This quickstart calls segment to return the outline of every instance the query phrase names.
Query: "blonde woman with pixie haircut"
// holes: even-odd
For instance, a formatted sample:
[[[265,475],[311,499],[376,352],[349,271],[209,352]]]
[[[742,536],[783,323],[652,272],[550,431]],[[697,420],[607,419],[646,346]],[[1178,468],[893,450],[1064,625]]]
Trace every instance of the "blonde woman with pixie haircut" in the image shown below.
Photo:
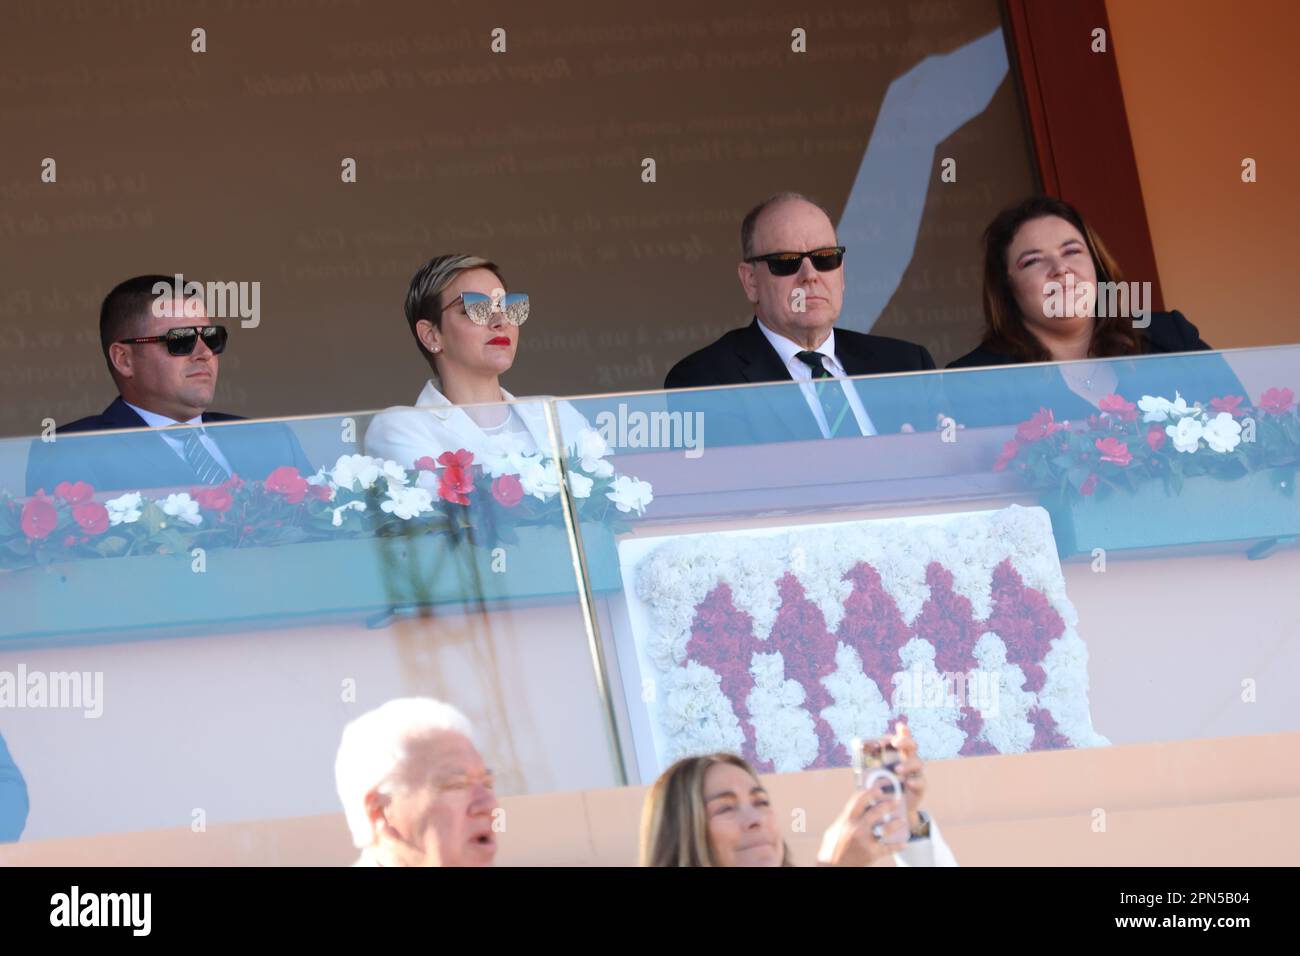
[[[639,865],[656,867],[739,866],[794,866],[777,818],[766,789],[748,762],[733,753],[717,753],[680,759],[661,774],[649,791],[643,808]],[[896,866],[957,866],[934,821],[917,808],[925,789],[923,769],[910,735],[891,738],[903,758],[897,770],[907,783],[909,818],[890,819],[891,803],[879,787],[855,792],[824,835],[816,863],[827,866],[865,866],[881,863],[891,856]],[[895,852],[889,844],[911,826],[909,842]]]
[[[539,402],[511,404],[516,398],[501,385],[500,379],[515,363],[523,323],[529,318],[530,304],[527,294],[507,291],[501,267],[486,258],[462,253],[436,256],[419,268],[409,284],[404,309],[407,325],[432,374],[412,406],[396,406],[378,413],[367,428],[363,443],[367,454],[395,461],[407,469],[418,459],[465,448],[480,461],[487,452],[549,453],[552,449],[544,406]],[[568,402],[558,406],[563,441],[569,445],[589,425]]]

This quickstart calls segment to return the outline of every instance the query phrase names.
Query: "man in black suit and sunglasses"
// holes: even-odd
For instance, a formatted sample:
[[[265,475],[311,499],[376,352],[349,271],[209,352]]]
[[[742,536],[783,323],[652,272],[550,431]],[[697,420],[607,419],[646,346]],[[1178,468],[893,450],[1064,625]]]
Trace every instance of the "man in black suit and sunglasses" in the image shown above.
[[[220,484],[235,475],[247,480],[262,480],[277,467],[290,464],[306,475],[313,470],[292,432],[282,425],[167,429],[179,425],[197,426],[239,420],[238,416],[208,411],[218,381],[219,357],[227,343],[227,329],[211,323],[199,299],[177,299],[164,290],[174,289],[172,277],[152,275],[135,277],[118,284],[106,297],[100,309],[100,342],[119,395],[101,414],[85,417],[56,429],[56,441],[33,441],[27,471],[27,494],[52,493],[60,481],[86,481],[98,491]],[[150,432],[107,439],[78,438],[76,433],[118,429],[146,429]]]
[[[826,210],[800,194],[784,193],[766,199],[747,214],[741,226],[742,262],[737,266],[741,284],[755,312],[752,322],[678,362],[666,376],[666,390],[750,383],[801,382],[801,387],[714,391],[669,399],[673,409],[705,411],[712,445],[860,436],[937,427],[938,409],[928,377],[873,383],[843,381],[846,376],[929,370],[936,367],[926,348],[898,339],[834,328],[843,302],[845,253]]]

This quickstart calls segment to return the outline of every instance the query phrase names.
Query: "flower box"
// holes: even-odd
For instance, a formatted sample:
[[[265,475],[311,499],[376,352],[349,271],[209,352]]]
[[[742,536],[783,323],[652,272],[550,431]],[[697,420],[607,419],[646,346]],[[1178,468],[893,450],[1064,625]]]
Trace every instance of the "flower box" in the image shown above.
[[[1255,471],[1229,481],[1205,475],[1185,479],[1180,493],[1169,494],[1160,482],[1146,482],[1133,491],[1114,489],[1107,494],[1089,497],[1053,492],[1041,500],[1050,515],[1060,557],[1091,553],[1096,547],[1109,551],[1172,547],[1190,547],[1255,540],[1262,544],[1249,550],[1252,557],[1261,557],[1273,549],[1269,546],[1300,534],[1300,499],[1295,496],[1296,467],[1284,467]]]
[[[68,562],[0,574],[0,596],[7,612],[0,621],[0,643],[10,646],[63,644],[137,639],[141,630],[224,629],[232,625],[261,626],[295,618],[382,614],[398,609],[453,604],[556,598],[578,601],[570,542],[563,527],[543,526],[516,528],[517,543],[505,545],[495,559],[492,549],[442,535],[367,538],[266,547],[217,549],[205,554],[206,570],[197,572],[189,555],[160,555]],[[583,529],[593,592],[613,591],[620,587],[613,532],[593,524]]]

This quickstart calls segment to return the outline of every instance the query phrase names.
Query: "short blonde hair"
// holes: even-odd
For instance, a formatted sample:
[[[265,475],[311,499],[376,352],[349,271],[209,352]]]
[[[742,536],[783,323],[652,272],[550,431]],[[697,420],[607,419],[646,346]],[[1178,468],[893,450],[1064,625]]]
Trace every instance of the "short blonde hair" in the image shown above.
[[[336,757],[335,768],[336,787],[355,846],[366,847],[372,843],[372,830],[365,804],[366,795],[398,778],[409,753],[411,743],[439,732],[455,732],[472,739],[472,728],[467,718],[454,706],[426,697],[397,698],[361,715],[345,726]]]
[[[720,752],[678,760],[659,776],[648,793],[643,807],[640,846],[640,865],[651,867],[711,867],[720,866],[708,840],[708,819],[705,803],[705,778],[711,768],[720,764],[729,764],[743,770],[757,781],[757,774],[744,758],[731,753]],[[783,841],[783,866],[792,866],[788,847]]]
[[[418,347],[432,368],[434,364],[434,359],[419,338],[417,327],[419,321],[426,320],[432,323],[435,328],[441,328],[442,311],[446,304],[441,301],[441,295],[461,272],[479,268],[486,269],[496,275],[503,288],[506,284],[499,267],[491,260],[479,256],[456,253],[437,256],[429,260],[417,270],[409,285],[404,307],[405,315]]]

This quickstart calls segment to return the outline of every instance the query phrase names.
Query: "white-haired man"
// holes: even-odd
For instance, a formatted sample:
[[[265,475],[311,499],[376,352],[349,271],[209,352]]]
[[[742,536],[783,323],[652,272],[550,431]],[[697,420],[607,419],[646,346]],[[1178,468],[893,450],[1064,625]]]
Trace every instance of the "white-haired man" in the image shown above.
[[[470,722],[455,707],[429,698],[402,698],[391,701],[354,719],[344,729],[335,764],[336,783],[354,843],[362,851],[357,866],[491,866],[496,852],[494,825],[497,807],[492,775],[472,742]]]

